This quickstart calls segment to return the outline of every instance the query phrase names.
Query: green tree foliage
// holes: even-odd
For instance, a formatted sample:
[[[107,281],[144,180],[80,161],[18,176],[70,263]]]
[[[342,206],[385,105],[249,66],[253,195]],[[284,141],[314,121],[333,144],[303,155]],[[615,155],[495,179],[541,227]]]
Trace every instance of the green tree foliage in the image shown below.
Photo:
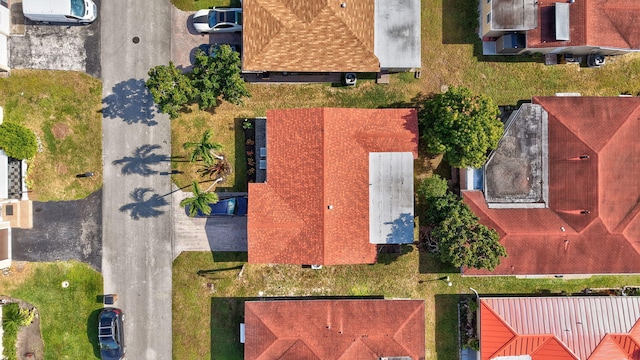
[[[457,267],[463,266],[480,269],[494,270],[500,264],[501,258],[507,256],[506,249],[499,243],[499,236],[497,232],[481,224],[468,206],[452,193],[448,193],[444,196],[433,200],[427,214],[426,219],[430,224],[436,224],[430,235],[438,241],[439,254],[441,261],[450,263]]]
[[[150,69],[148,73],[149,77],[145,84],[152,95],[161,112],[168,114],[172,119],[177,117],[179,110],[193,99],[194,95],[194,89],[188,76],[182,73],[180,69],[176,68],[171,61],[168,66],[160,65]]]
[[[192,83],[197,93],[196,100],[201,108],[209,108],[217,105],[217,100],[220,95],[223,99],[234,104],[241,104],[243,98],[250,96],[245,83],[241,76],[241,61],[238,52],[232,50],[229,45],[220,45],[215,51],[215,56],[210,56],[201,50],[196,51],[195,62],[191,73]]]
[[[425,179],[421,181],[416,190],[417,195],[420,202],[426,204],[430,203],[433,199],[443,197],[447,193],[448,189],[448,184],[446,179],[444,179],[437,174],[433,174],[432,176]]]
[[[180,202],[180,206],[184,208],[186,207],[188,208],[189,216],[193,217],[197,215],[199,211],[204,214],[209,216],[211,213],[211,209],[210,205],[215,204],[219,201],[218,196],[215,192],[210,192],[202,191],[199,187],[197,182],[193,180],[192,185],[192,189],[193,191],[192,196],[184,199]]]
[[[35,134],[30,130],[18,124],[5,122],[0,125],[0,149],[4,150],[8,156],[18,159],[29,159],[34,157],[37,151],[37,142]]]
[[[193,149],[190,158],[190,162],[195,162],[201,160],[206,164],[213,164],[215,159],[214,151],[220,150],[223,147],[220,144],[212,142],[211,139],[212,134],[211,130],[206,130],[203,134],[199,142],[187,142],[182,145],[185,150]]]
[[[485,161],[488,151],[495,149],[503,132],[503,126],[498,118],[499,110],[490,98],[483,95],[475,95],[468,89],[461,87],[452,87],[447,92],[435,95],[432,99],[426,101],[420,112],[420,122],[424,130],[422,138],[426,143],[430,153],[435,154],[443,153],[450,165],[457,167],[481,167]]]
[[[3,338],[4,356],[9,360],[17,359],[16,345],[17,341],[18,332],[22,326],[27,326],[32,322],[35,316],[35,309],[21,309],[18,303],[10,303],[2,307],[2,327],[4,331]]]

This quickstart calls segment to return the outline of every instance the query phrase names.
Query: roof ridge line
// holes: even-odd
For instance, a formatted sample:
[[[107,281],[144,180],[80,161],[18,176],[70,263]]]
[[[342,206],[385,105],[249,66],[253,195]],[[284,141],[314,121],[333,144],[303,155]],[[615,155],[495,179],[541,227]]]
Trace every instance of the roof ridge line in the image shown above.
[[[420,306],[424,304],[423,302],[417,306],[416,309],[413,310],[410,315],[406,317],[404,321],[403,321],[395,332],[392,338],[393,341],[406,351],[407,355],[411,353],[412,352],[408,349],[396,339],[396,335],[402,330],[403,330],[406,324],[413,319],[417,312],[418,312],[422,309],[423,313],[424,311],[424,306]]]

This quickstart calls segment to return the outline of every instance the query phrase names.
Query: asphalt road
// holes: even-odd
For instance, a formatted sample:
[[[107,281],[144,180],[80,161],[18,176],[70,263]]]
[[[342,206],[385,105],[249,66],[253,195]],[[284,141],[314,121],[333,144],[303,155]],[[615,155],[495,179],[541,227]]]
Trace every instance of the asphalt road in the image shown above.
[[[87,263],[97,270],[101,271],[102,261],[102,231],[101,226],[102,216],[101,191],[97,191],[85,199],[73,201],[43,202],[33,202],[33,229],[12,229],[12,259],[18,261],[42,261],[77,260]]]
[[[170,155],[170,125],[168,116],[157,114],[150,96],[144,87],[144,81],[151,66],[169,63],[171,31],[169,0],[152,1],[132,0],[127,2],[103,1],[101,9],[101,62],[103,82],[103,162],[104,166],[103,209],[103,254],[102,271],[104,279],[104,292],[119,294],[115,306],[122,308],[126,315],[125,332],[128,359],[163,360],[172,359],[172,258],[170,202],[170,177],[161,173],[170,171],[170,162],[162,160]],[[123,167],[140,153],[148,155],[150,149],[156,155],[153,162],[125,171]]]

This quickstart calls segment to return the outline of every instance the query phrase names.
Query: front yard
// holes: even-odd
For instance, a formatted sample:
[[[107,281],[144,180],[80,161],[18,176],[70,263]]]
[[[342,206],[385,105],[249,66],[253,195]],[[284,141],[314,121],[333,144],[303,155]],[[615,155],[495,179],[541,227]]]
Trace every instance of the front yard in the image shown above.
[[[40,150],[29,164],[27,179],[30,199],[44,201],[82,199],[102,186],[101,129],[101,81],[78,72],[23,70],[13,70],[10,77],[0,79],[0,104],[4,109],[4,121],[18,123],[35,132],[40,144]],[[91,171],[96,175],[92,178],[78,179],[74,175]]]
[[[85,264],[74,262],[39,263],[25,263],[21,262],[14,264],[9,274],[0,276],[0,294],[23,300],[34,305],[39,310],[41,327],[45,350],[44,359],[58,360],[63,359],[73,360],[80,359],[92,359],[99,358],[99,351],[97,347],[97,322],[98,310],[103,306],[97,295],[102,294],[102,276]],[[69,281],[69,286],[65,289],[61,285],[63,281]],[[36,354],[40,359],[43,354]]]

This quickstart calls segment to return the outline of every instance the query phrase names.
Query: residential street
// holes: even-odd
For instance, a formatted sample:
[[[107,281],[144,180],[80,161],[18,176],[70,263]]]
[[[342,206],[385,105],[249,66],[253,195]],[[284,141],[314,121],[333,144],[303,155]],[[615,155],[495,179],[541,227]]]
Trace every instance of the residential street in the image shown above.
[[[125,3],[104,1],[100,10],[101,26],[101,61],[103,81],[103,161],[104,165],[103,212],[103,262],[104,292],[118,294],[116,305],[126,313],[125,332],[128,359],[164,360],[172,358],[172,259],[170,201],[170,177],[161,173],[170,170],[170,125],[168,116],[157,114],[151,98],[143,85],[149,68],[161,64],[168,64],[171,52],[170,1],[148,1],[135,0]],[[147,165],[144,171],[124,171],[124,166],[139,149],[149,149],[156,154],[158,161]]]

